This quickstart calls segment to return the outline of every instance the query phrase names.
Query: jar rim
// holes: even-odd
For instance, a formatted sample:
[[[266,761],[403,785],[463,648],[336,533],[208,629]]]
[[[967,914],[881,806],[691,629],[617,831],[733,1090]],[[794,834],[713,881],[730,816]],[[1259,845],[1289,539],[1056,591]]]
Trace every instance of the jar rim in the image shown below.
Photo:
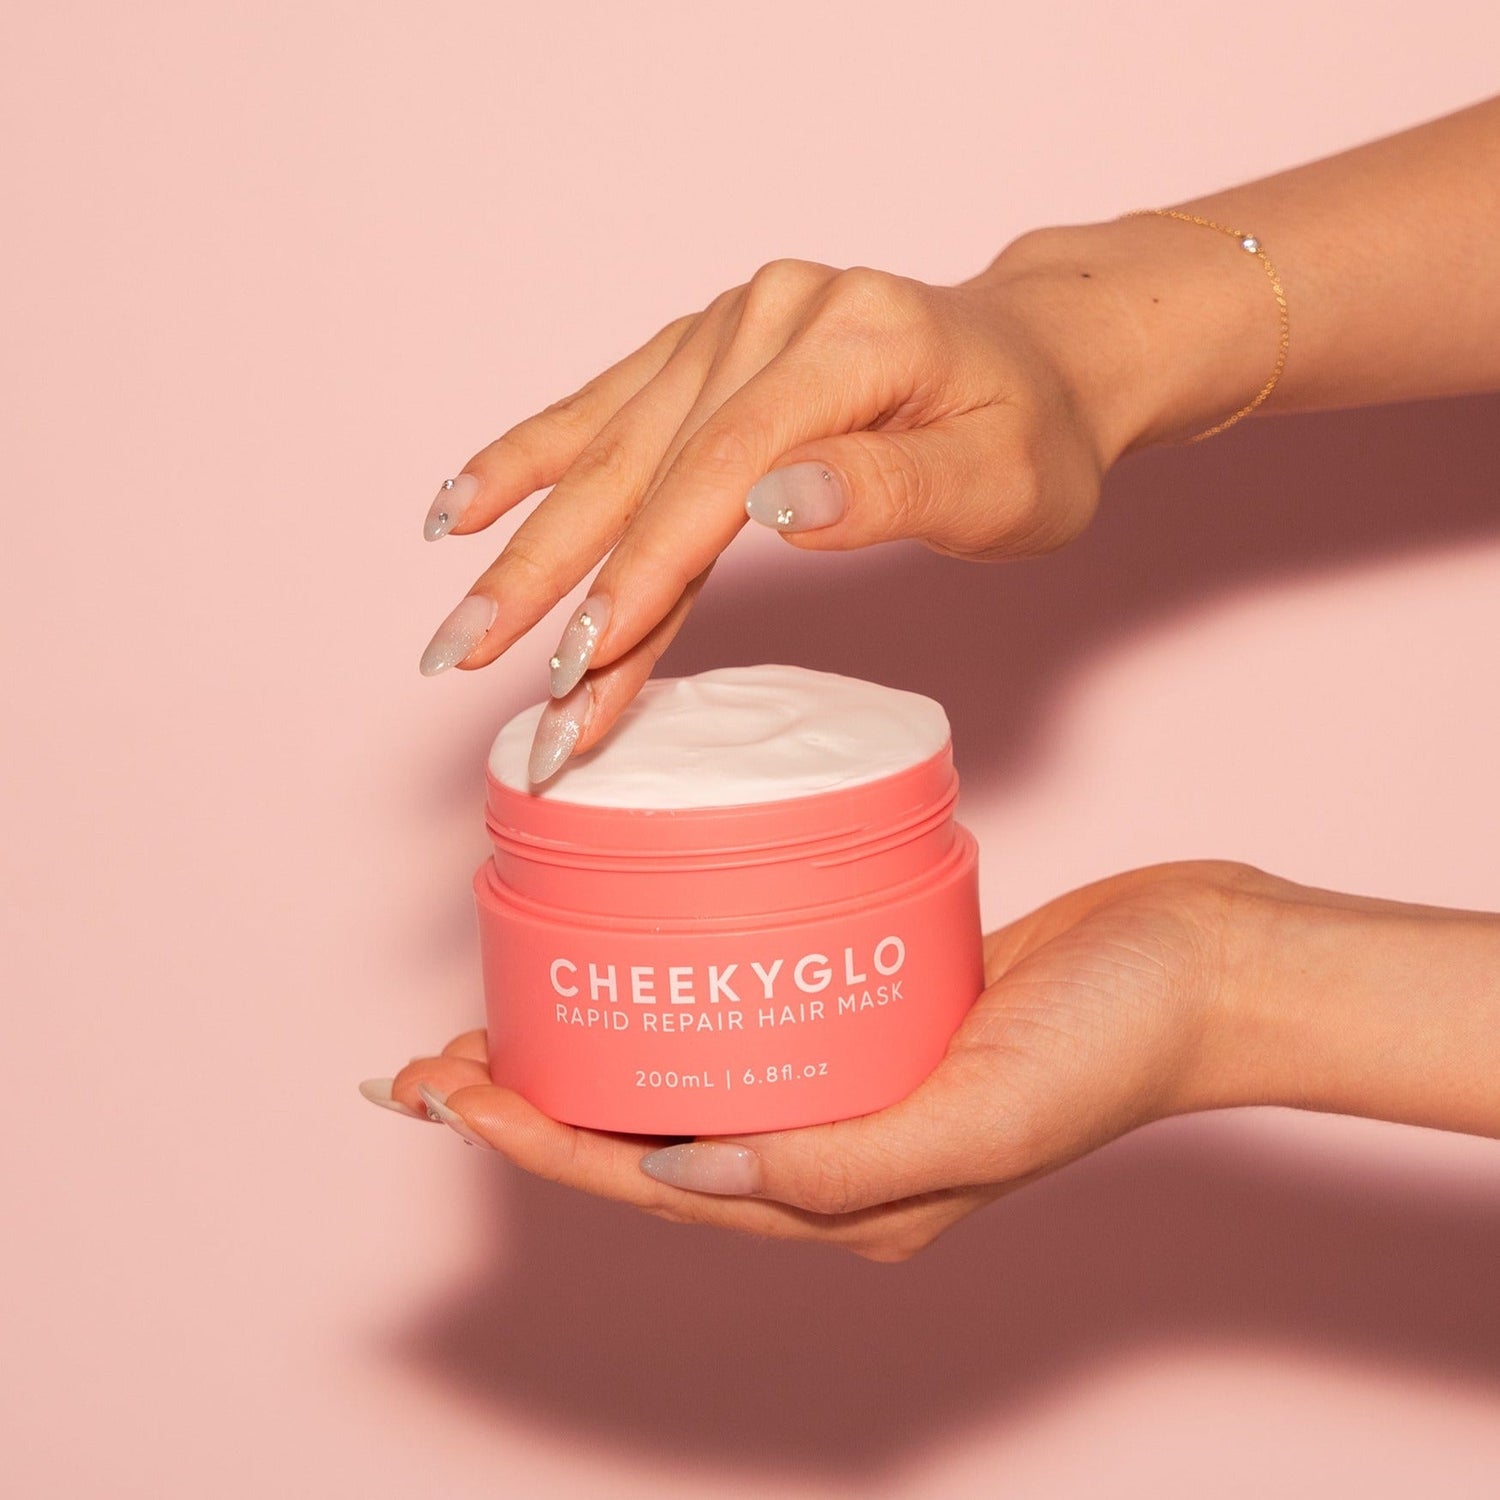
[[[931,757],[883,777],[778,801],[668,809],[598,806],[536,796],[505,785],[486,767],[486,819],[491,837],[506,844],[519,856],[554,863],[624,862],[633,867],[663,859],[678,868],[699,858],[715,868],[725,863],[761,862],[803,856],[853,857],[861,845],[885,840],[950,815],[959,789],[949,740]]]

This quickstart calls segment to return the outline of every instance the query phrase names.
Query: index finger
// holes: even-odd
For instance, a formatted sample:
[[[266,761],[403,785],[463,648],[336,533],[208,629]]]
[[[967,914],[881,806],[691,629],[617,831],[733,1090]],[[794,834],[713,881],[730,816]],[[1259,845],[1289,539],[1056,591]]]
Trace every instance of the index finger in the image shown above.
[[[594,644],[590,664],[601,668],[625,654],[655,628],[689,584],[717,558],[746,522],[745,501],[751,487],[793,449],[817,439],[859,430],[877,418],[891,400],[890,379],[878,365],[854,358],[854,346],[802,334],[728,398],[684,446],[602,566],[590,590],[590,598],[608,600],[608,622]]]
[[[465,535],[482,530],[534,492],[556,483],[617,411],[660,371],[701,314],[689,314],[672,321],[643,345],[574,391],[515,425],[468,460],[456,476],[446,480],[429,508],[422,533],[431,541],[448,534]]]

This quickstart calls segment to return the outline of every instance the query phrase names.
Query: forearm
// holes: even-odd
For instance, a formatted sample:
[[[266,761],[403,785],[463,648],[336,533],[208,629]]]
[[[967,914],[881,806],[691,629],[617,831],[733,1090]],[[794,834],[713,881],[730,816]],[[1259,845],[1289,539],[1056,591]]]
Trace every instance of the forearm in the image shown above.
[[[1500,916],[1371,900],[1308,888],[1270,878],[1236,901],[1221,996],[1205,1029],[1198,1102],[1206,1106],[1256,1103],[1289,1105],[1500,1137]]]
[[[1295,305],[1295,352],[1269,406],[1298,409],[1442,396],[1500,387],[1500,98],[1358,148],[1184,205],[1191,212],[1252,227],[1268,246]]]
[[[1288,297],[1290,340],[1285,371],[1263,410],[1292,410],[1425,398],[1500,387],[1500,104],[1500,98],[1336,156],[1175,206],[1256,235],[1274,262]],[[1260,263],[1228,236],[1178,221],[1149,216],[1033,232],[1014,243],[974,283],[1032,297],[1086,406],[1097,411],[1105,460],[1154,441],[1190,436],[1239,408],[1258,391],[1273,367],[1280,336],[1275,299]]]

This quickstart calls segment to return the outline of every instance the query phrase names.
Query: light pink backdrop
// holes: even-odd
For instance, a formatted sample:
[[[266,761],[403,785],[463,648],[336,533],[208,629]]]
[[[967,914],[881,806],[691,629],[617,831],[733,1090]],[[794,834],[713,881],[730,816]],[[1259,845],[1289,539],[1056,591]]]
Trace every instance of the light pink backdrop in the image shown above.
[[[1186,1496],[1494,1494],[1500,1450],[1500,1147],[1352,1122],[1253,1112],[1152,1128],[975,1219],[904,1268],[671,1227],[531,1181],[442,1134],[369,1109],[353,1089],[478,1017],[469,874],[481,854],[479,759],[498,723],[537,695],[560,612],[497,669],[422,681],[416,654],[499,539],[422,544],[418,525],[435,483],[484,440],[778,254],[957,280],[1025,226],[1173,200],[1446,111],[1492,91],[1500,31],[1491,3],[852,5],[104,4],[11,6],[0,39],[5,668],[6,1207],[0,1457],[8,1491],[42,1497],[639,1495]],[[1090,536],[1054,559],[982,571],[908,551],[819,560],[746,536],[717,575],[671,665],[781,659],[871,675],[940,695],[953,716],[992,923],[1086,877],[1161,857],[1222,853],[1316,882],[1430,901],[1500,909],[1495,747],[1500,729],[1500,402],[1272,421],[1123,469]]]

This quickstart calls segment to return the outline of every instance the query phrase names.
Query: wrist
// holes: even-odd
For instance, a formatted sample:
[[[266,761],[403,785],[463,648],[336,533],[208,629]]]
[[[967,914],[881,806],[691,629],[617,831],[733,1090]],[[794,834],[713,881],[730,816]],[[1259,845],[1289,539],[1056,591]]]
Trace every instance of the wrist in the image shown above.
[[[1266,1103],[1489,1134],[1500,1132],[1500,917],[1385,901],[1314,889],[1246,868],[1225,903],[1220,991],[1204,1027],[1200,1059],[1194,1074],[1194,1109]]]
[[[1023,309],[1038,341],[1047,351],[1095,435],[1105,468],[1125,453],[1156,443],[1189,438],[1239,409],[1260,389],[1274,364],[1280,336],[1277,309],[1260,265],[1228,236],[1161,218],[1142,217],[1030,231],[1012,243],[970,284]]]

